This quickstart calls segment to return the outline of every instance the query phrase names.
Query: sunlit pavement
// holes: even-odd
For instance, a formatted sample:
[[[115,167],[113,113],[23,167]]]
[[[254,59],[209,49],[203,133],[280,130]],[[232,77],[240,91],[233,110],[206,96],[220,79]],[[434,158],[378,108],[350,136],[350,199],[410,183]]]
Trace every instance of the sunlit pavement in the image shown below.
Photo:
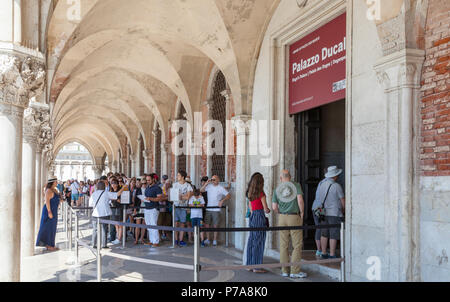
[[[81,246],[79,252],[80,266],[73,265],[76,253],[66,250],[67,242],[62,227],[62,221],[59,221],[58,230],[56,241],[60,250],[56,252],[36,251],[37,255],[23,259],[21,275],[21,281],[38,282],[93,282],[97,281],[96,259],[92,252]],[[114,258],[106,255],[102,259],[102,280],[108,282],[185,282],[194,280],[194,272],[189,270],[167,267]],[[305,270],[308,274],[308,279],[293,279],[282,277],[279,268],[271,269],[265,274],[252,273],[245,270],[200,271],[200,281],[207,282],[333,282],[337,281],[318,273]],[[194,248],[192,244],[185,247],[172,248],[172,241],[163,241],[160,247],[154,249],[144,245],[135,245],[130,238],[124,250],[121,245],[111,247],[110,251],[104,250],[105,254],[114,253],[154,260],[192,265],[193,263]],[[234,248],[220,247],[205,247],[200,249],[200,259],[201,265],[242,265],[242,253]],[[81,217],[80,222],[80,232],[85,241],[90,243],[91,233],[91,225],[88,219]],[[264,263],[276,263],[277,259],[266,258]]]

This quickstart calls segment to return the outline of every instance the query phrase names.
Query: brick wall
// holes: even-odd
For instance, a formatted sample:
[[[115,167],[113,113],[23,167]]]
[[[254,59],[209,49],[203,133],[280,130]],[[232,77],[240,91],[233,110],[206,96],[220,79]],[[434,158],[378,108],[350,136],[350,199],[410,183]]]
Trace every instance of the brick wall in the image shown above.
[[[422,138],[420,160],[421,158],[421,173],[425,176],[450,176],[450,52],[449,48],[450,44],[450,1],[446,0],[430,0],[429,4],[425,37],[425,46],[426,56],[422,73],[421,104],[422,128],[421,134]]]

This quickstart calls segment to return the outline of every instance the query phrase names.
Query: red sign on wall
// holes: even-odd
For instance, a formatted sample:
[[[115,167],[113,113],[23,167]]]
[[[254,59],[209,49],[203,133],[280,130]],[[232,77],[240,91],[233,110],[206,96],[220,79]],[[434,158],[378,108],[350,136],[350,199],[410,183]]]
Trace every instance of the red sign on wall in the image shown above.
[[[346,14],[344,13],[312,33],[306,36],[289,47],[289,113],[294,114],[304,111],[345,98],[346,80]]]

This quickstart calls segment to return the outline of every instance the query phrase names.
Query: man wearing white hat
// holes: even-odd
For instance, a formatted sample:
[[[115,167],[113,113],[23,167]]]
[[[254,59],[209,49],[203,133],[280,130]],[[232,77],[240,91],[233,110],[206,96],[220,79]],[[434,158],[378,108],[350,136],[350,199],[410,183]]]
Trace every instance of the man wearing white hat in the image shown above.
[[[336,182],[338,176],[342,173],[342,169],[338,169],[335,165],[328,168],[325,178],[319,184],[316,193],[316,197],[312,207],[313,212],[317,208],[323,205],[325,212],[325,220],[321,223],[326,224],[340,224],[343,220],[345,209],[345,196],[342,188],[340,184]],[[335,252],[336,250],[337,242],[340,238],[340,232],[339,228],[332,228],[330,229],[321,229],[320,246],[322,250],[320,257],[323,259],[336,258]],[[327,254],[327,247],[328,239],[330,239],[330,255]]]
[[[283,170],[280,177],[281,183],[274,192],[272,200],[272,207],[275,213],[279,213],[278,226],[303,226],[304,206],[303,193],[300,184],[291,181],[291,176],[289,170]],[[280,231],[280,263],[300,262],[302,257],[303,234],[303,230],[292,230],[288,231]],[[289,267],[282,267],[282,276],[294,278],[303,278],[308,277],[306,273],[300,271],[300,265],[296,265],[291,267],[289,275]],[[291,262],[289,260],[289,237],[291,237],[293,249]]]

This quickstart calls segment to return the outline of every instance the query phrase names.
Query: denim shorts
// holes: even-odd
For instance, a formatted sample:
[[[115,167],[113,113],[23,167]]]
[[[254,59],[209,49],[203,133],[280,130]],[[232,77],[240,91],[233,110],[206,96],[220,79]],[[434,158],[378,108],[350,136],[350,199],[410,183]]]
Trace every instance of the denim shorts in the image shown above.
[[[332,228],[328,229],[321,229],[321,236],[327,238],[333,239],[336,240],[340,240],[340,228]],[[321,224],[327,225],[328,224],[339,224],[344,221],[344,217],[330,216],[325,216],[325,220]]]
[[[202,218],[193,218],[191,219],[192,223],[192,227],[198,226],[201,227],[201,224]]]
[[[178,222],[182,223],[186,223],[186,218],[187,212],[186,214],[186,209],[179,209],[177,208],[175,212],[175,221]]]

